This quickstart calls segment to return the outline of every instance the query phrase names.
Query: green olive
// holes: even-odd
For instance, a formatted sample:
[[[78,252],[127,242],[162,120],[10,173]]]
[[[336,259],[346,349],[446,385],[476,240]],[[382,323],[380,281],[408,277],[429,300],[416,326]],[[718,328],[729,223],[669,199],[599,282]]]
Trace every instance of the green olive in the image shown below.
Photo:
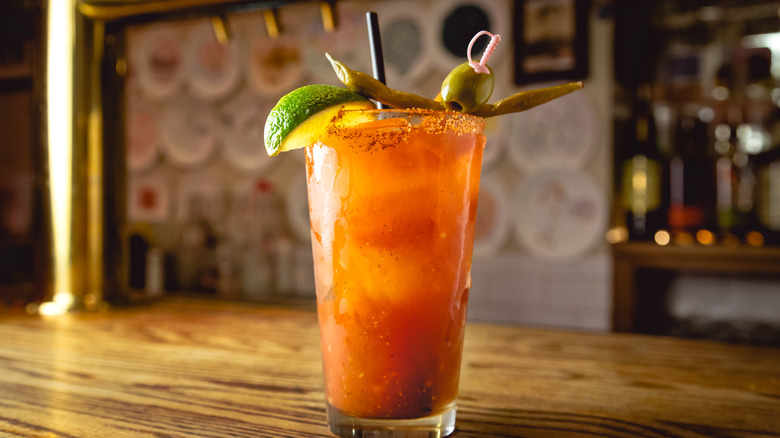
[[[449,110],[467,113],[474,111],[483,104],[486,103],[492,94],[494,86],[494,77],[492,69],[488,66],[489,74],[478,73],[466,62],[454,68],[448,75],[442,83],[441,94],[442,101],[445,107]]]

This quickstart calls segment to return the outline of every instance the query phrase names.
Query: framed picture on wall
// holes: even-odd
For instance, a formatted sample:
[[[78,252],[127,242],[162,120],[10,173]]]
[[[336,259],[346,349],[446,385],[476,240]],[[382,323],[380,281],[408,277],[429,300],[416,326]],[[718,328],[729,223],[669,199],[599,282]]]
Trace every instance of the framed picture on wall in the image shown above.
[[[541,82],[560,79],[582,79],[588,75],[588,0],[515,0],[515,33],[515,83],[519,85],[535,82]]]

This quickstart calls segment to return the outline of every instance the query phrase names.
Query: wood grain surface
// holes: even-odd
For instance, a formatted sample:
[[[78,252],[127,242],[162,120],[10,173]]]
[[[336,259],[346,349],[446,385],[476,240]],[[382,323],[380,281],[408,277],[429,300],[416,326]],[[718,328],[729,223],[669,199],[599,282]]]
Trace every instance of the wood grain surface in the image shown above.
[[[323,399],[316,315],[312,310],[207,301],[173,299],[149,305],[94,313],[71,314],[54,318],[0,314],[0,437],[327,437]],[[455,437],[780,437],[780,350],[638,335],[573,332],[468,323]]]

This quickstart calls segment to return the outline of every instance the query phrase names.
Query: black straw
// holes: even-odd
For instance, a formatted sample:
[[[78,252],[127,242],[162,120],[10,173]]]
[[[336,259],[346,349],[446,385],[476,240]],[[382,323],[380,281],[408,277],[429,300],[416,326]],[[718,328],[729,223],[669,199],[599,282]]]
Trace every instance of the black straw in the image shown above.
[[[379,29],[378,17],[376,12],[367,12],[366,15],[371,54],[373,73],[374,78],[386,85],[386,82],[384,63],[381,40]],[[388,107],[382,103],[378,103],[378,108],[384,109]]]

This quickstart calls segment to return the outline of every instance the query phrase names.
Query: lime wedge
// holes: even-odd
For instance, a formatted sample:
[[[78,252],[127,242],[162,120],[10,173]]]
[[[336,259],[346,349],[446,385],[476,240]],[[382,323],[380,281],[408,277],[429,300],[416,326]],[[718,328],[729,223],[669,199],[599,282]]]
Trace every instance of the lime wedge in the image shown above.
[[[369,109],[376,108],[374,104],[363,96],[353,91],[340,87],[328,85],[307,85],[292,91],[280,99],[270,112],[266,121],[264,131],[264,140],[267,153],[271,156],[287,151],[309,146],[318,140],[336,114],[342,109]]]

